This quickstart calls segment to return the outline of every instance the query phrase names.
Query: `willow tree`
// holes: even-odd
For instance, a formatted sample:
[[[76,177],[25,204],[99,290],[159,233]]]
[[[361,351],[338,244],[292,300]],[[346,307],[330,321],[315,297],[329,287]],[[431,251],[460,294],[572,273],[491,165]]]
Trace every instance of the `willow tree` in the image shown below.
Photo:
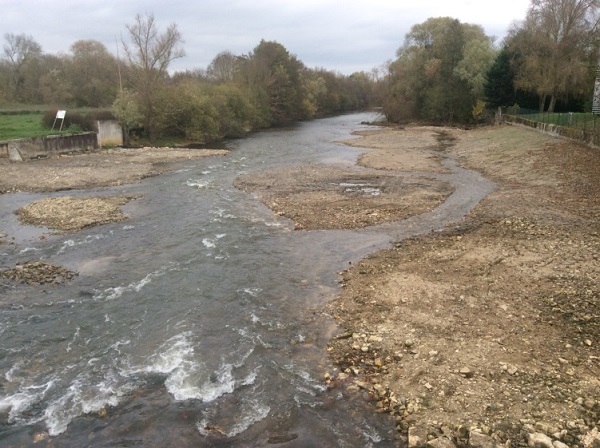
[[[162,95],[162,91],[168,79],[168,68],[172,61],[185,55],[182,45],[184,41],[175,24],[171,24],[164,32],[160,33],[153,14],[137,15],[134,24],[127,26],[131,43],[123,41],[123,45],[130,68],[131,83],[140,100],[140,108],[144,120],[143,124],[146,132],[151,140],[155,140],[159,127],[157,122],[158,118],[156,106]]]
[[[521,89],[534,92],[538,95],[540,112],[546,110],[553,112],[557,100],[582,93],[589,87],[591,61],[596,60],[596,51],[594,43],[598,36],[597,24],[600,0],[532,0],[525,20],[511,30],[507,42],[512,52],[517,55],[515,69],[515,86]]]
[[[419,118],[439,122],[464,122],[472,120],[473,109],[478,100],[482,99],[485,76],[494,58],[491,40],[478,25],[464,24],[450,17],[429,18],[424,23],[413,26],[406,36],[404,45],[397,52],[398,59],[389,65],[389,98],[384,104],[384,111],[391,121],[409,118]]]

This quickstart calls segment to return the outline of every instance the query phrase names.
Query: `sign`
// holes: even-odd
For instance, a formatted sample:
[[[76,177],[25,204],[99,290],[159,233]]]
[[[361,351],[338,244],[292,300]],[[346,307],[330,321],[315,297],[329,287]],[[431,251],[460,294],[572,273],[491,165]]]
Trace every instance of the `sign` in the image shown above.
[[[66,110],[58,110],[56,114],[56,117],[53,124],[52,129],[53,131],[57,120],[61,120],[61,123],[59,131],[62,131],[62,128],[64,123],[64,119],[66,114]]]

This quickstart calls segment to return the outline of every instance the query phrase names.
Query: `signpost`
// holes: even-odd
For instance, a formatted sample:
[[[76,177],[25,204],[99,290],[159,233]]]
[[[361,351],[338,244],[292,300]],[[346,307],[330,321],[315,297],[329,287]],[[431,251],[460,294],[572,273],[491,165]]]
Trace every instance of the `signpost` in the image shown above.
[[[61,131],[64,123],[64,119],[66,114],[66,111],[64,110],[58,110],[53,124],[52,129],[53,130],[55,126],[57,120],[61,120],[59,131]]]

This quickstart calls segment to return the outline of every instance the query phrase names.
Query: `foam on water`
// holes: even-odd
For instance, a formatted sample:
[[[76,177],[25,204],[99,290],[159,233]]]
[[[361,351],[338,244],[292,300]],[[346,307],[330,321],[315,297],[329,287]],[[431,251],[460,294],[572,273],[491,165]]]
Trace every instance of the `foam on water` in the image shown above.
[[[28,252],[33,251],[40,251],[41,249],[31,247],[27,247],[19,251],[19,255],[22,255]]]
[[[175,269],[172,267],[170,268],[161,268],[160,270],[148,274],[138,282],[133,282],[126,286],[109,287],[103,291],[98,291],[93,295],[94,300],[105,300],[107,301],[117,299],[127,292],[140,292],[144,286],[150,283],[155,278],[162,276],[169,270]]]
[[[186,185],[191,187],[195,187],[199,189],[205,188],[209,186],[211,182],[207,181],[197,180],[188,179],[186,182]]]
[[[84,375],[73,380],[64,395],[50,402],[44,412],[43,419],[51,436],[57,435],[65,431],[72,420],[79,416],[92,413],[97,413],[107,406],[115,407],[120,404],[123,398],[135,388],[132,384],[124,382],[113,370],[107,372],[104,379],[96,385],[90,384],[90,379]]]
[[[216,246],[216,244],[211,240],[207,238],[204,238],[202,241],[202,243],[205,247],[209,249],[217,247]]]
[[[106,238],[106,236],[102,234],[97,234],[95,235],[87,235],[84,239],[80,240],[76,240],[70,239],[63,242],[57,253],[59,255],[64,253],[67,249],[81,245],[89,244],[98,240]]]

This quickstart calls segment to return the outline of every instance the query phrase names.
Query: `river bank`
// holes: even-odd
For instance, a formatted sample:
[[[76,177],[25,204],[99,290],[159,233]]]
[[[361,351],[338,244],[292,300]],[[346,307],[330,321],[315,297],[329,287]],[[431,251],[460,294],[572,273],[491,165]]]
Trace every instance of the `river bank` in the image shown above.
[[[600,266],[600,158],[597,150],[519,127],[504,126],[468,131],[428,127],[391,128],[361,132],[359,138],[344,143],[366,149],[355,167],[338,168],[327,165],[300,165],[244,175],[237,178],[236,187],[256,195],[277,214],[292,219],[296,229],[367,229],[373,225],[398,221],[436,207],[452,193],[452,186],[434,177],[449,170],[442,162],[449,157],[495,181],[497,188],[458,225],[443,231],[396,243],[392,249],[375,253],[340,274],[341,295],[324,310],[336,319],[341,331],[327,348],[338,369],[324,373],[323,382],[345,394],[364,394],[373,398],[375,411],[392,413],[408,445],[453,446],[565,446],[594,446],[598,441],[600,353],[599,300]],[[139,154],[139,163],[151,168],[142,170],[121,152],[37,161],[32,164],[0,165],[2,191],[46,191],[130,182],[175,166],[192,154],[187,152],[173,165],[166,154],[158,161],[149,154]],[[41,187],[31,187],[45,177],[49,180]],[[80,183],[69,183],[73,173],[80,179]],[[93,177],[101,171],[104,180]],[[115,212],[115,221],[124,218]]]

